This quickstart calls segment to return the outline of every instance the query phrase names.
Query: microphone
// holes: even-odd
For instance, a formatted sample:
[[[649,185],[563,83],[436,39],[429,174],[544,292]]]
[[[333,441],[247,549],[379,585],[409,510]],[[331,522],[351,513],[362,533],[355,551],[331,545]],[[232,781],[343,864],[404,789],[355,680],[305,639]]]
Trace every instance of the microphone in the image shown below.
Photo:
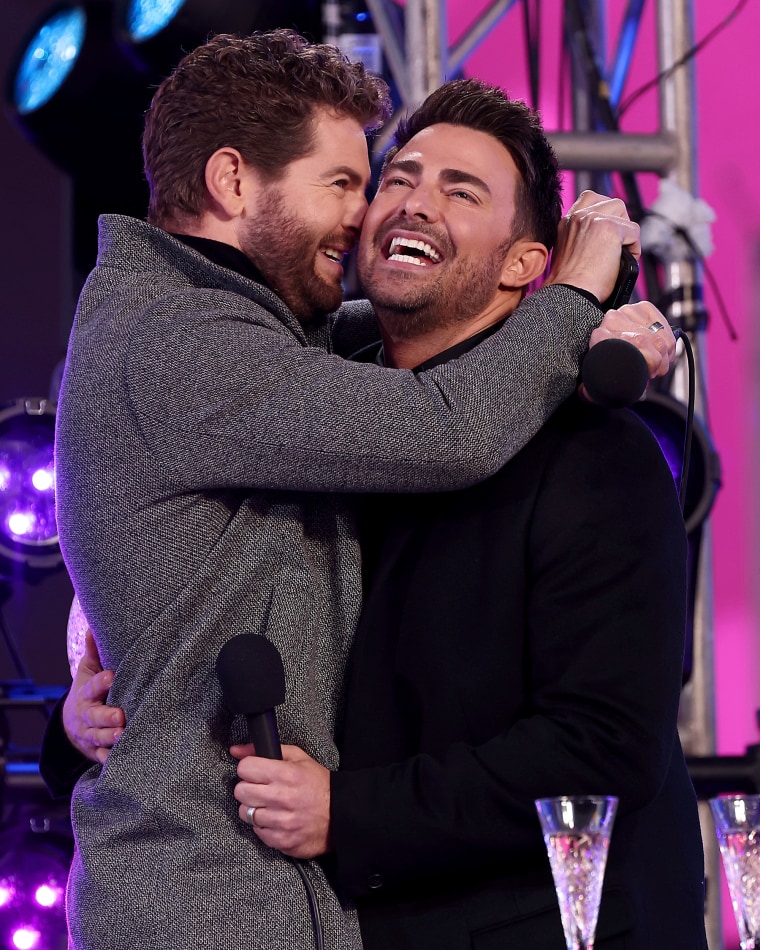
[[[216,663],[216,672],[221,686],[225,704],[231,712],[246,716],[249,740],[254,744],[256,755],[272,759],[282,759],[275,709],[285,701],[286,692],[284,669],[279,651],[266,637],[254,634],[240,634],[230,639],[220,650]]]
[[[268,759],[282,759],[275,709],[285,701],[286,687],[282,659],[278,650],[266,637],[255,634],[241,634],[231,638],[221,649],[216,660],[216,671],[221,687],[225,704],[232,713],[244,715],[247,721],[249,740],[254,744],[256,755]],[[304,886],[312,928],[315,950],[324,950],[324,933],[318,900],[311,881],[300,860],[282,855],[284,859],[294,866]]]
[[[633,405],[644,393],[649,376],[646,360],[634,345],[621,339],[609,339],[601,342],[589,350],[584,359],[581,369],[581,378],[587,392],[595,404],[608,408],[621,408]],[[628,303],[639,273],[638,263],[628,249],[623,246],[618,276],[611,296],[601,305],[603,312],[620,307]]]
[[[595,404],[608,408],[620,408],[630,406],[637,402],[645,391],[649,376],[646,360],[639,350],[632,344],[622,339],[612,338],[600,342],[590,349],[584,358],[581,370],[581,378],[588,394]]]

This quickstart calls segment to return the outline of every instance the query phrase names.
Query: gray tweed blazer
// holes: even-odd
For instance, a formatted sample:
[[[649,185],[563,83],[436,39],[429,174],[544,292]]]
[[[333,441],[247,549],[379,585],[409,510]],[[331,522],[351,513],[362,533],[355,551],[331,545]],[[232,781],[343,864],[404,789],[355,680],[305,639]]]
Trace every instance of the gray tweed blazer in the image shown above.
[[[107,215],[100,220],[98,263],[82,292],[72,332],[57,416],[58,521],[64,558],[106,666],[117,670],[109,701],[126,710],[127,727],[104,767],[94,766],[80,779],[71,802],[77,848],[68,888],[71,943],[77,950],[166,950],[170,948],[305,950],[313,945],[304,891],[293,865],[261,844],[239,817],[231,791],[236,768],[226,749],[246,735],[224,710],[214,672],[215,657],[228,637],[247,631],[268,635],[284,657],[288,698],[278,712],[282,741],[298,744],[331,770],[339,766],[333,735],[345,665],[361,603],[359,555],[347,492],[380,490],[424,491],[471,484],[496,470],[525,443],[576,383],[578,360],[600,311],[568,287],[551,287],[532,295],[494,336],[463,358],[418,376],[342,359],[375,332],[367,304],[349,305],[327,321],[306,329],[271,291],[211,262],[162,231],[134,219]],[[316,861],[306,866],[319,898],[327,948],[338,950],[361,946],[354,911],[338,902]]]

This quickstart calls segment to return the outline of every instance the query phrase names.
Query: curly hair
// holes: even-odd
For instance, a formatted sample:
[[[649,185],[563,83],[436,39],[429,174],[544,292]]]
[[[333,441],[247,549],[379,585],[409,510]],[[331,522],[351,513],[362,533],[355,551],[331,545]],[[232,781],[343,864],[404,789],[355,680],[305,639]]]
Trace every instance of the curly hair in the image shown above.
[[[160,225],[178,215],[196,217],[203,211],[205,194],[204,174],[208,158],[222,146],[238,148],[245,161],[273,181],[280,177],[289,163],[308,154],[313,146],[315,110],[322,108],[356,120],[367,132],[379,126],[390,115],[391,105],[386,82],[365,70],[364,65],[350,62],[336,47],[311,43],[291,30],[276,30],[243,37],[221,33],[186,55],[157,89],[146,116],[143,137],[144,168],[150,189],[149,222]]]
[[[386,163],[419,132],[432,125],[444,123],[466,127],[489,134],[505,147],[514,161],[520,174],[516,195],[516,211],[511,236],[512,241],[524,237],[538,241],[551,249],[556,241],[557,229],[562,213],[562,187],[556,155],[544,131],[539,115],[521,101],[512,99],[501,89],[476,79],[462,79],[445,83],[428,96],[421,106],[400,122],[395,137],[395,145],[385,158]]]

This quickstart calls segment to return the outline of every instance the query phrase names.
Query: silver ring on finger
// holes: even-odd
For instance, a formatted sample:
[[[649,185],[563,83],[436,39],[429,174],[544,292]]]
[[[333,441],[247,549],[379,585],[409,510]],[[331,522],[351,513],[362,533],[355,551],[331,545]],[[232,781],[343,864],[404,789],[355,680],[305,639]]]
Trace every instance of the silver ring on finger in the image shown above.
[[[661,330],[665,329],[664,325],[660,321],[656,321],[650,324],[648,328],[650,332],[655,333],[659,332]]]
[[[246,817],[246,822],[253,826],[254,820],[254,816],[257,806],[249,806],[246,811],[245,819]]]

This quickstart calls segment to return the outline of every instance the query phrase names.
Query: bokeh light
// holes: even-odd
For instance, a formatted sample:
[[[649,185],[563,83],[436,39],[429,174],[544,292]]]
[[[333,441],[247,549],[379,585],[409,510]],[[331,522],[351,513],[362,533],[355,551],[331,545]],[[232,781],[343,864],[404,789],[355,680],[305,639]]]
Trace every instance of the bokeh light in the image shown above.
[[[40,945],[41,934],[37,929],[31,926],[26,925],[14,930],[12,937],[12,945],[19,950],[32,950]]]

